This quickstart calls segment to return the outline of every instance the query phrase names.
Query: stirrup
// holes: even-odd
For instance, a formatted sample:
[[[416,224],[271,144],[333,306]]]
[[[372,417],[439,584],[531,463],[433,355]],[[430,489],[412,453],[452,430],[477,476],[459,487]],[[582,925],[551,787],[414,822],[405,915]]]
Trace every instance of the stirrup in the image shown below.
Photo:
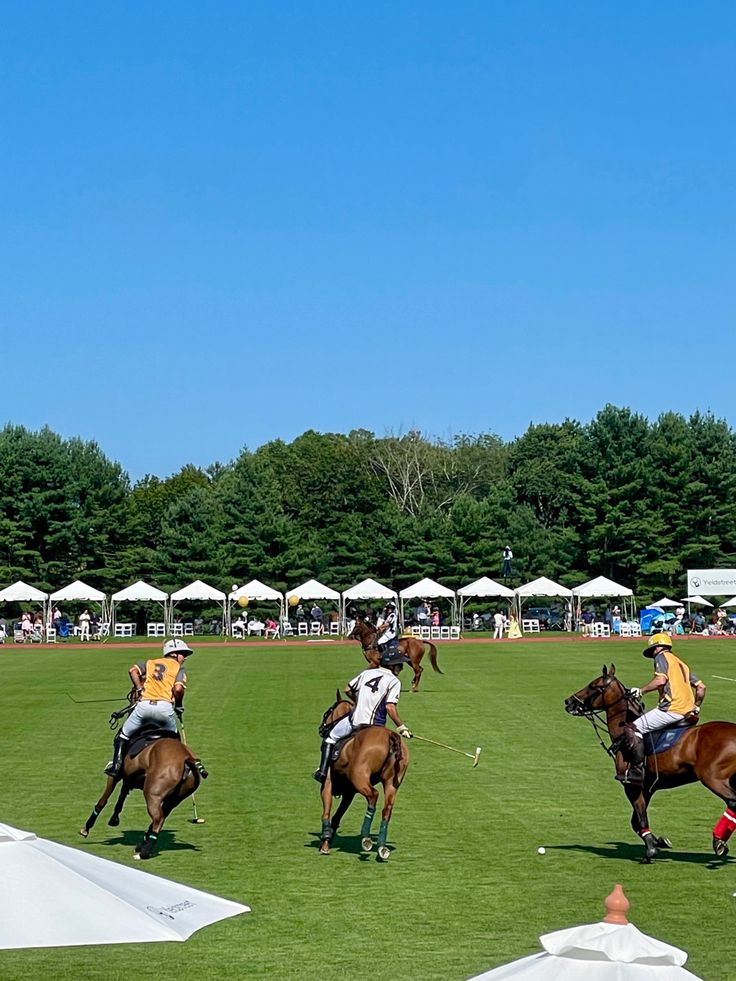
[[[615,779],[625,784],[634,784],[643,785],[645,776],[644,765],[633,764],[629,766],[623,774],[615,773]]]
[[[103,772],[107,775],[113,777],[117,775],[118,771],[115,766],[115,761],[111,759],[105,768]]]

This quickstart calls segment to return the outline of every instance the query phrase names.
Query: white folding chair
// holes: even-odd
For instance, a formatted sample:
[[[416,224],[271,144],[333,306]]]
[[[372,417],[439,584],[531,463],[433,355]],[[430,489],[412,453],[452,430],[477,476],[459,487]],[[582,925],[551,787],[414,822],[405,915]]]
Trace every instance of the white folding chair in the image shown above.
[[[642,637],[641,625],[638,621],[629,621],[630,635],[632,637]]]
[[[461,633],[460,626],[454,625],[449,628],[450,635],[449,640],[461,640]]]
[[[298,636],[309,636],[309,626],[305,621],[300,621],[297,626],[298,626]]]
[[[321,622],[317,621],[313,621],[310,625],[310,629],[309,633],[313,636],[322,634],[322,626]]]
[[[540,633],[540,621],[537,619],[522,619],[522,633]]]
[[[340,625],[339,621],[330,621],[330,625],[329,634],[332,636],[338,636],[340,631]]]
[[[57,643],[57,633],[55,627],[47,627],[45,632],[46,636],[46,643]]]
[[[281,633],[283,637],[292,636],[294,632],[293,627],[291,623],[288,619],[281,619]]]
[[[440,640],[440,626],[432,626],[428,629],[430,629],[430,635],[429,640]]]
[[[440,640],[450,640],[450,626],[440,626]]]
[[[416,625],[410,627],[410,631],[413,637],[418,638],[416,639],[421,639],[423,627]]]
[[[147,637],[154,637],[158,636],[158,624],[150,622],[147,625]]]
[[[177,637],[184,637],[184,623],[174,623],[172,626],[172,636]]]
[[[184,636],[194,636],[194,629],[192,623],[184,623]]]
[[[114,629],[114,636],[120,638],[125,636],[125,629],[126,625],[124,624],[116,623]]]
[[[622,622],[620,625],[619,632],[621,637],[631,637],[631,629],[630,624],[626,622]]]

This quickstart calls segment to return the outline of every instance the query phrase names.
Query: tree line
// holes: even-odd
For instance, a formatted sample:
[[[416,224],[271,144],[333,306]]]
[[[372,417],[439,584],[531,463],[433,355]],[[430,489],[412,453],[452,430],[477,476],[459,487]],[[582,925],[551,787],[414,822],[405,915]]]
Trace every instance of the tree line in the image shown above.
[[[78,577],[109,593],[141,577],[169,591],[199,577],[225,589],[254,577],[285,590],[312,576],[339,590],[369,575],[401,588],[428,574],[455,589],[484,574],[499,579],[503,546],[514,548],[514,586],[544,574],[569,586],[601,574],[631,587],[644,600],[663,590],[683,593],[685,569],[736,565],[736,436],[725,421],[708,414],[665,413],[653,422],[629,409],[606,405],[590,423],[532,424],[523,435],[507,443],[492,433],[439,440],[415,432],[379,437],[364,429],[342,434],[307,431],[289,443],[277,439],[254,450],[244,449],[233,462],[201,468],[190,464],[165,480],[150,474],[132,485],[121,465],[109,459],[95,442],[63,438],[46,427],[36,433],[12,424],[0,431],[0,584],[22,579],[45,589],[55,589]]]

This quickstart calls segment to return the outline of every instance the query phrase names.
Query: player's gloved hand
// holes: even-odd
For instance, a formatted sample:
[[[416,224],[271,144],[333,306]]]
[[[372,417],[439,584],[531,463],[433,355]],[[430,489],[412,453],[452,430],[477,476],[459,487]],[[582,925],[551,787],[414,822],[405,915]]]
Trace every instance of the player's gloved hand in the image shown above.
[[[642,697],[641,689],[637,687],[634,687],[629,690],[630,695],[635,699],[639,701]]]
[[[409,739],[413,738],[413,734],[405,724],[403,724],[397,728],[397,732],[403,737]]]
[[[691,711],[691,714],[698,715],[700,714],[701,707],[697,705],[695,705]]]
[[[182,720],[183,718],[184,709],[183,706],[175,706],[174,711],[179,720]]]

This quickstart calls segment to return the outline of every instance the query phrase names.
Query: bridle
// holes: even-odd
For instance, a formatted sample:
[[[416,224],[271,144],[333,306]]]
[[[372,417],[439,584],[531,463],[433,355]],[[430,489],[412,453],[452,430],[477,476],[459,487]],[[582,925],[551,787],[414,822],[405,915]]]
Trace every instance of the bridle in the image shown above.
[[[608,746],[602,737],[607,734],[610,739],[609,718],[609,710],[621,702],[626,703],[624,711],[628,708],[635,710],[637,716],[641,715],[642,705],[623,684],[617,677],[609,677],[604,684],[592,685],[588,686],[585,697],[581,699],[576,695],[571,696],[569,703],[577,709],[570,713],[588,719],[591,724],[600,744],[608,755],[615,759],[622,737],[612,738]],[[620,692],[617,698],[600,708],[594,708],[592,703],[597,697],[602,695],[614,682],[618,684]]]

